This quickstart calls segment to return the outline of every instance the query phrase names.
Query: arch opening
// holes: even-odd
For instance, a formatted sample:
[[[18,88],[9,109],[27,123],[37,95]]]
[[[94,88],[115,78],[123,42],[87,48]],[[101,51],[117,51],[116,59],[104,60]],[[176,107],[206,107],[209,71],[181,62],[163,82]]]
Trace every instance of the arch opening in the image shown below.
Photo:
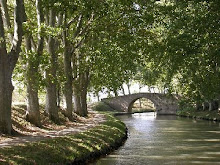
[[[154,112],[156,111],[156,107],[154,103],[150,100],[146,98],[138,98],[134,100],[130,103],[130,104],[128,108],[128,112]]]

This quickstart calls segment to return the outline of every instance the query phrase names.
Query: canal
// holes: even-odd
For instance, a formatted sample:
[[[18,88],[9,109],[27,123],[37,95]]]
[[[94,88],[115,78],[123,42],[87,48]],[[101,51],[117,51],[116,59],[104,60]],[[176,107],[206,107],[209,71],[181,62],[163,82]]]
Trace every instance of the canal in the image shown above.
[[[129,136],[125,144],[117,150],[109,155],[100,159],[92,164],[97,165],[161,165],[165,164],[169,165],[173,164],[178,165],[200,164],[209,165],[215,165],[220,164],[220,123],[215,123],[210,121],[196,120],[184,118],[180,118],[175,116],[154,116],[154,113],[141,113],[137,114],[118,116],[128,127]]]

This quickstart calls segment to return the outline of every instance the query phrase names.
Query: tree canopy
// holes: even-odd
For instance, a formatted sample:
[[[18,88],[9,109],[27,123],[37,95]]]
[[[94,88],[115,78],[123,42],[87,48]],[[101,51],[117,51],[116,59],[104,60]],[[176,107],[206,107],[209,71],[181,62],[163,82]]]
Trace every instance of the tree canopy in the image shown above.
[[[167,89],[171,93],[177,93],[194,102],[215,99],[219,97],[220,64],[219,47],[220,23],[218,19],[220,14],[218,9],[220,4],[219,0],[212,0],[208,1],[200,0],[191,1],[185,0],[180,1],[174,0],[109,0],[105,1],[95,0],[77,0],[73,1],[65,0],[37,0],[33,1],[19,0],[1,0],[0,25],[0,35],[1,39],[0,50],[0,113],[4,115],[0,116],[0,131],[10,134],[12,130],[11,123],[11,108],[13,87],[12,82],[12,75],[14,81],[22,83],[27,92],[27,120],[38,126],[42,125],[39,115],[39,93],[45,95],[46,104],[45,111],[53,122],[60,123],[58,115],[61,97],[65,104],[63,112],[70,120],[74,120],[73,112],[83,116],[87,116],[87,96],[88,90],[98,92],[105,88],[116,93],[122,87],[123,83],[127,83],[131,80],[135,80],[144,85],[157,86],[162,89]]]

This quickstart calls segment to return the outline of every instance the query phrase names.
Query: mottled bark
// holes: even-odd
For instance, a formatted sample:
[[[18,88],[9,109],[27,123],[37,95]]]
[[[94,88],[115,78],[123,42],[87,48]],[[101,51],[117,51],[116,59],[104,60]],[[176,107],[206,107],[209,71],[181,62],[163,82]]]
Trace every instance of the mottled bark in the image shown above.
[[[1,39],[0,46],[0,97],[1,95],[0,100],[0,132],[2,133],[11,134],[12,129],[11,112],[11,106],[12,94],[13,88],[11,80],[11,76],[9,72],[9,61],[7,53],[6,48],[4,33],[4,29],[3,25],[1,11],[0,14],[0,35]]]
[[[49,116],[50,119],[56,123],[59,123],[58,110],[57,104],[56,100],[57,102],[56,89],[56,84],[50,81],[47,82],[46,91],[46,104],[45,108],[46,112]],[[49,75],[47,72],[47,80],[48,80],[50,76]]]
[[[39,63],[31,58],[28,59],[27,68],[27,72],[26,76],[27,84],[27,104],[26,119],[33,124],[37,126],[41,126],[40,119],[39,105],[38,92],[38,64],[35,63]],[[31,53],[31,47],[32,49],[31,42],[31,37],[30,35],[26,35],[25,37],[26,49],[26,53]]]
[[[23,0],[16,0],[15,2],[14,15],[14,34],[10,36],[13,36],[13,39],[11,39],[10,38],[12,47],[11,46],[11,51],[8,53],[6,49],[5,36],[3,23],[3,19],[4,17],[4,21],[10,21],[8,17],[7,19],[7,14],[2,15],[2,11],[4,12],[8,10],[7,5],[3,6],[2,7],[0,13],[0,97],[0,128],[0,132],[2,133],[11,134],[12,132],[11,110],[12,98],[13,87],[11,79],[13,71],[17,62],[19,54],[21,50],[22,34],[23,36],[22,24],[26,17],[24,13],[24,7]],[[0,3],[3,4],[7,4],[5,0],[1,0]]]
[[[42,9],[41,2],[42,4],[41,0],[36,0],[36,4],[37,20],[38,27],[37,44],[34,43],[33,38],[31,34],[26,34],[25,38],[26,44],[26,49],[27,53],[34,51],[34,57],[28,59],[27,66],[27,79],[26,77],[27,83],[27,106],[26,119],[36,126],[41,126],[40,114],[39,107],[39,100],[38,96],[39,82],[38,76],[39,66],[39,57],[42,55],[44,46],[44,39],[41,34],[41,25],[44,19]]]
[[[39,104],[38,92],[36,88],[36,86],[31,86],[34,84],[29,82],[31,81],[30,79],[27,85],[27,102],[28,100],[27,108],[26,117],[27,121],[28,121],[37,126],[41,126],[41,121],[40,117]]]
[[[74,112],[79,115],[82,116],[83,116],[82,110],[81,110],[80,95],[79,86],[75,83],[77,82],[73,83],[73,96],[74,108]]]
[[[81,84],[81,98],[80,96],[82,110],[83,116],[87,116],[88,115],[87,102],[87,90],[89,83],[89,72],[87,71],[81,75],[81,82],[80,80]]]
[[[57,86],[57,107],[60,108],[61,102],[61,90],[59,86]]]
[[[74,110],[78,115],[83,116],[87,116],[88,112],[87,107],[87,89],[89,82],[89,77],[88,73],[83,73],[79,75],[79,79],[73,83],[73,89]]]
[[[4,49],[0,48],[0,54],[1,52],[0,59],[0,96],[1,94],[0,101],[0,132],[2,133],[11,134],[12,132],[12,127],[11,114],[11,110],[12,96],[13,88],[11,80],[11,75],[6,71],[9,69],[8,64],[5,63],[8,61],[6,56],[8,55],[4,52],[6,52]]]
[[[73,114],[72,116],[73,110],[73,99],[72,94],[73,96],[72,81],[73,79],[72,74],[71,57],[72,57],[69,42],[67,38],[67,27],[66,16],[65,14],[64,21],[64,28],[63,33],[64,51],[64,72],[66,80],[65,79],[64,92],[65,100],[66,104],[65,115],[66,116],[70,119],[68,120],[73,120]]]
[[[56,76],[57,60],[57,56],[55,50],[55,40],[52,35],[48,37],[47,45],[47,49],[48,53],[50,56],[50,63],[48,68],[46,71],[46,107],[45,107],[50,119],[55,122],[58,123],[59,121],[58,111],[57,102],[57,95],[56,80]],[[50,27],[54,27],[55,25],[55,13],[53,9],[50,9],[49,14],[49,25]]]

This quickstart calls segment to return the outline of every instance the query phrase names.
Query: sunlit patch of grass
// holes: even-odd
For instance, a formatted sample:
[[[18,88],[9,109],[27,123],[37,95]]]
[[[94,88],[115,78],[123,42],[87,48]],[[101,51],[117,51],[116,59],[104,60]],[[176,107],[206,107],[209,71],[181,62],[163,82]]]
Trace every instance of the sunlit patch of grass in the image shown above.
[[[106,114],[107,121],[100,125],[86,131],[77,134],[60,137],[32,143],[28,143],[24,145],[20,146],[15,146],[7,148],[0,148],[0,164],[14,164],[12,165],[21,164],[66,164],[80,161],[81,162],[88,160],[107,153],[117,146],[122,143],[126,136],[126,128],[124,124],[112,116],[108,114]]]

